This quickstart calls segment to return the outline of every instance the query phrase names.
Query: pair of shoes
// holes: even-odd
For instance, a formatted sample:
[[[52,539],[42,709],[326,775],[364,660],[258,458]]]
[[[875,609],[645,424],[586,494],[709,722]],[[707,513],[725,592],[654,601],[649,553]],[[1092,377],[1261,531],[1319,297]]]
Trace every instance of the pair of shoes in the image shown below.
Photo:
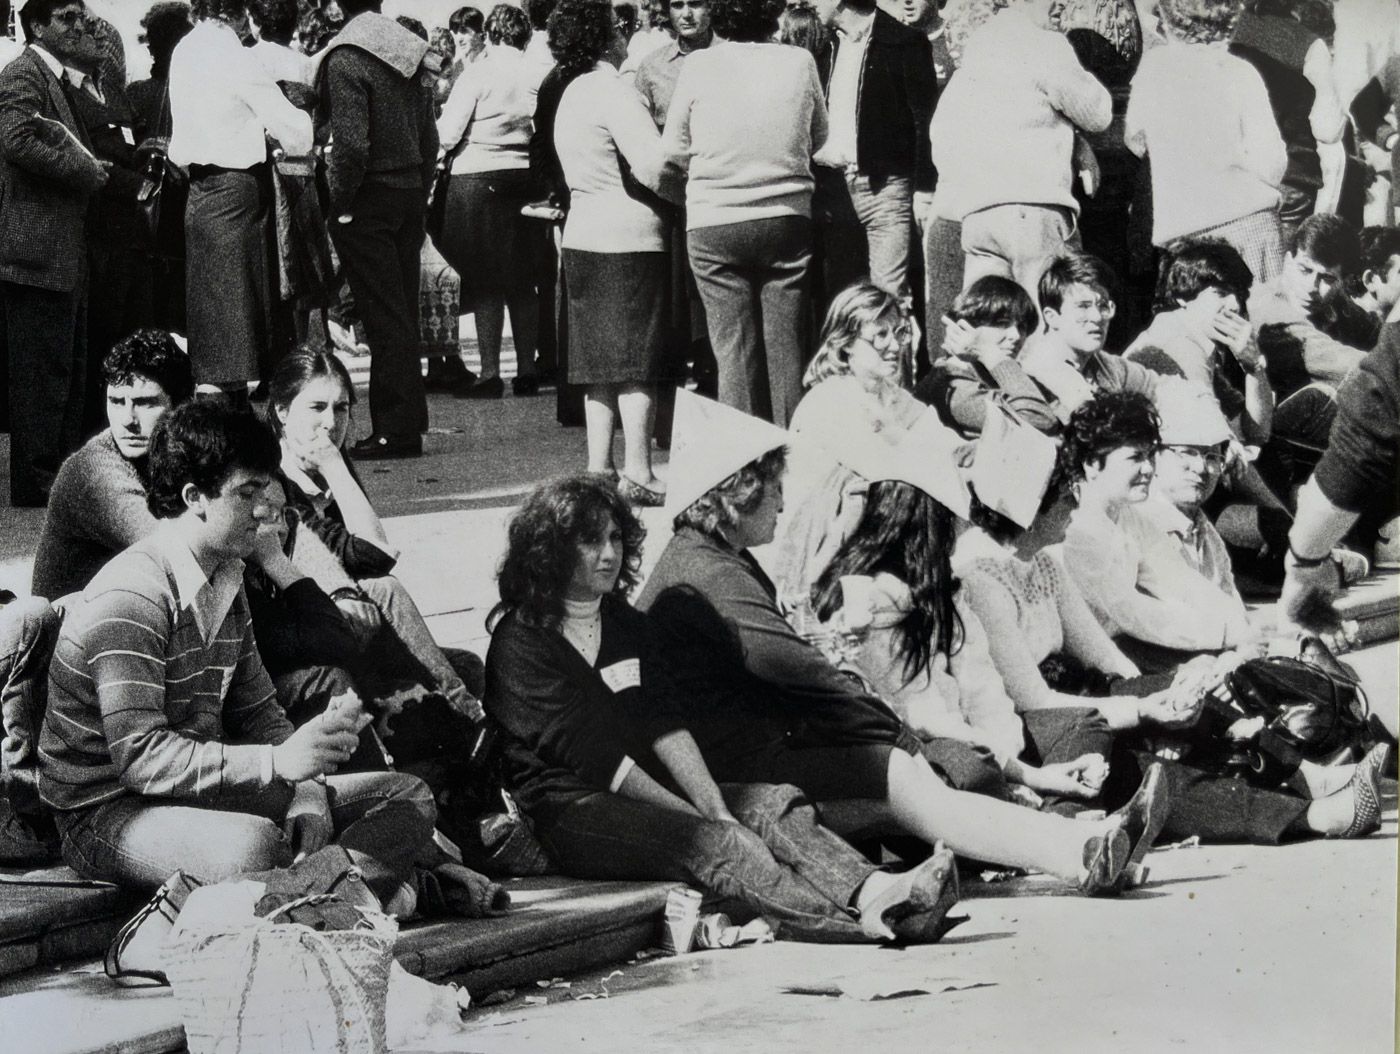
[[[1353,795],[1353,817],[1349,826],[1342,832],[1328,837],[1343,838],[1358,838],[1368,836],[1381,827],[1381,806],[1379,780],[1390,751],[1389,745],[1383,743],[1375,745],[1356,766],[1352,777],[1347,786]]]
[[[532,374],[513,378],[511,385],[513,396],[533,396],[539,392],[540,384],[537,376]]]
[[[475,383],[477,379],[476,375],[466,367],[459,357],[433,357],[428,360],[428,366],[423,385],[428,392],[454,393],[459,387],[469,386]]]
[[[956,864],[952,852],[939,844],[928,859],[909,871],[893,876],[885,888],[862,906],[860,925],[865,936],[880,940],[931,943],[959,921],[941,927],[947,912],[958,899]]]
[[[1164,766],[1154,762],[1149,767],[1139,788],[1127,803],[1110,815],[1129,840],[1130,849],[1120,882],[1120,888],[1142,885],[1148,872],[1141,862],[1151,849],[1170,814],[1171,802],[1170,786]]]
[[[501,399],[504,394],[504,383],[500,376],[474,380],[468,383],[463,383],[454,389],[453,394],[456,398],[477,400],[490,399]]]
[[[624,475],[619,475],[618,480],[618,492],[631,505],[637,507],[660,507],[664,506],[666,498],[665,492],[654,490],[639,483]]]
[[[422,440],[420,436],[392,436],[373,434],[355,444],[349,449],[352,457],[356,461],[410,458],[422,456]]]

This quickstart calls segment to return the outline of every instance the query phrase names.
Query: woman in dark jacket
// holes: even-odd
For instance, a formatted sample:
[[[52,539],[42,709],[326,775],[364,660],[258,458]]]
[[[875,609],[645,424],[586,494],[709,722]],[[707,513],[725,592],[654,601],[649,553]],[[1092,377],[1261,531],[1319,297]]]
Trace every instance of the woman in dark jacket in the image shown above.
[[[716,784],[682,719],[676,693],[653,651],[650,622],[624,599],[636,581],[644,529],[614,486],[596,476],[578,475],[543,486],[532,495],[510,525],[508,550],[499,573],[501,601],[490,617],[493,638],[487,661],[489,712],[506,732],[506,762],[511,788],[545,848],[568,875],[610,879],[677,879],[742,902],[778,924],[781,935],[815,941],[878,939],[936,940],[946,928],[944,917],[957,896],[951,856],[944,850],[904,875],[887,875],[818,823],[812,805],[793,787],[745,783]]]

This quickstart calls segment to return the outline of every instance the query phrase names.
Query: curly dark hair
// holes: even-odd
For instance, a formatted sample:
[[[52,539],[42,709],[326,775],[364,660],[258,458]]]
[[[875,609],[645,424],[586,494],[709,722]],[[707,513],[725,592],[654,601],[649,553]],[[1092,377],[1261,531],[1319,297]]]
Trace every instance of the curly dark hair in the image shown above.
[[[606,0],[560,0],[549,17],[548,28],[549,47],[565,83],[590,70],[606,53],[617,31],[615,17],[610,3]]]
[[[424,41],[429,41],[429,33],[427,28],[422,21],[411,16],[405,15],[398,15],[395,19],[396,22]]]
[[[580,473],[538,486],[514,516],[508,528],[508,547],[498,572],[500,600],[487,617],[487,627],[492,630],[511,611],[530,625],[555,628],[563,617],[565,593],[575,569],[579,543],[598,537],[610,519],[622,531],[622,567],[613,593],[625,598],[638,583],[645,527],[618,492],[615,484],[596,474]]]
[[[1083,404],[1073,412],[1064,430],[1058,455],[1055,482],[1064,486],[1084,478],[1086,465],[1102,466],[1105,457],[1114,450],[1130,447],[1143,447],[1155,450],[1160,444],[1160,420],[1151,400],[1138,392],[1107,392],[1098,395]]]
[[[706,534],[717,535],[723,530],[731,529],[736,525],[739,517],[756,509],[762,500],[766,487],[781,478],[786,469],[787,448],[779,447],[750,462],[713,487],[674,518],[673,525],[676,530],[689,526]]]
[[[179,346],[168,332],[156,329],[139,329],[114,345],[102,361],[102,374],[105,385],[129,385],[136,376],[158,383],[174,407],[184,402],[193,394],[194,385],[189,357]]]
[[[278,470],[281,455],[279,441],[265,423],[247,411],[238,411],[216,401],[194,400],[177,407],[163,417],[152,436],[149,455],[147,505],[157,519],[169,519],[179,516],[187,507],[182,495],[185,486],[192,483],[201,494],[214,496],[238,468],[271,476]]]
[[[299,20],[299,12],[297,0],[249,0],[248,7],[249,15],[254,25],[258,28],[261,39],[284,45],[290,44]]]
[[[167,80],[170,58],[175,46],[192,28],[190,9],[188,4],[174,0],[159,0],[141,18],[140,42],[145,44],[152,57],[151,78],[158,80]]]
[[[772,41],[779,29],[779,17],[785,9],[785,0],[711,0],[710,7],[712,29],[715,34],[728,41],[757,43]]]
[[[913,599],[909,610],[897,623],[898,653],[903,662],[905,685],[927,672],[936,653],[950,657],[962,646],[964,627],[953,603],[959,584],[951,568],[951,554],[955,537],[954,514],[916,486],[900,481],[881,481],[871,484],[859,522],[812,587],[811,597],[815,613],[826,621],[841,607],[841,577],[890,573],[908,586]]]
[[[528,18],[520,8],[504,3],[494,6],[486,19],[485,29],[489,42],[493,45],[505,45],[521,51],[530,40],[531,30]]]
[[[194,19],[219,19],[235,22],[248,14],[248,0],[191,0],[191,13]]]

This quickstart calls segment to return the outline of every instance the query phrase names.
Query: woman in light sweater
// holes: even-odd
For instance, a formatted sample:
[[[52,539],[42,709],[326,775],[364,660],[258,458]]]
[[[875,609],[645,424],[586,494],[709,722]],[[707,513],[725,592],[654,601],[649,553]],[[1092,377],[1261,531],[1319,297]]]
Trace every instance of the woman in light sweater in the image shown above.
[[[676,87],[665,130],[666,150],[690,171],[686,192],[688,248],[718,365],[719,401],[785,427],[801,395],[802,361],[808,347],[809,315],[806,276],[811,253],[812,155],[827,139],[827,115],[815,62],[806,50],[773,43],[781,0],[711,0],[710,9],[716,43],[687,57]]]
[[[561,242],[567,283],[570,344],[568,381],[584,386],[589,471],[615,476],[612,435],[620,416],[625,449],[618,489],[632,504],[658,506],[664,502],[664,489],[652,472],[650,445],[654,414],[654,385],[663,377],[669,268],[661,193],[679,196],[656,129],[641,97],[617,71],[627,49],[606,0],[563,0],[550,18],[549,45],[566,82],[554,123],[554,143],[572,199]]]
[[[531,221],[521,216],[521,208],[531,200],[528,152],[534,109],[533,75],[521,52],[530,35],[529,22],[519,10],[501,5],[493,11],[488,29],[493,45],[480,60],[467,65],[454,84],[437,125],[442,149],[451,159],[451,177],[439,250],[461,279],[461,308],[474,313],[481,356],[481,379],[458,392],[463,398],[500,398],[504,388],[499,371],[504,317],[509,308],[518,371],[512,387],[516,395],[532,394],[538,390],[534,360],[538,320],[533,268],[536,251],[531,241],[539,235]]]
[[[1154,245],[1166,248],[1191,235],[1224,238],[1240,252],[1258,282],[1272,280],[1282,267],[1279,214],[1280,194],[1288,156],[1262,78],[1249,63],[1228,53],[1229,41],[1241,8],[1236,0],[1164,0],[1157,9],[1167,43],[1147,51],[1133,79],[1124,128],[1125,145],[1137,155],[1151,154]]]

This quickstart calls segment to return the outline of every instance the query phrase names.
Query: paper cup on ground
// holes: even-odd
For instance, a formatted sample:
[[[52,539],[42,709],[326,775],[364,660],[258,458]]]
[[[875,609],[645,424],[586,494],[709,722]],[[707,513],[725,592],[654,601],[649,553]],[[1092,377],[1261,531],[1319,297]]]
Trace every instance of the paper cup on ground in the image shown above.
[[[682,887],[670,890],[666,903],[662,939],[662,949],[665,954],[676,955],[688,953],[693,948],[699,921],[702,895],[699,891]]]

